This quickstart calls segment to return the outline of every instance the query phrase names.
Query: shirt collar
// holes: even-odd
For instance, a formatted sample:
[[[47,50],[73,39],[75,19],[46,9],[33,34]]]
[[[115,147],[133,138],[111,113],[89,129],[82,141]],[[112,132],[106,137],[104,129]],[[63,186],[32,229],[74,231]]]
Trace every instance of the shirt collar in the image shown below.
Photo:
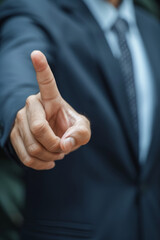
[[[118,17],[120,17],[126,20],[131,28],[136,22],[136,19],[135,14],[133,0],[123,0],[119,8],[117,9],[111,4],[108,2],[104,0],[83,0],[86,4],[96,19],[100,25],[103,31],[105,31],[110,30],[113,25]]]

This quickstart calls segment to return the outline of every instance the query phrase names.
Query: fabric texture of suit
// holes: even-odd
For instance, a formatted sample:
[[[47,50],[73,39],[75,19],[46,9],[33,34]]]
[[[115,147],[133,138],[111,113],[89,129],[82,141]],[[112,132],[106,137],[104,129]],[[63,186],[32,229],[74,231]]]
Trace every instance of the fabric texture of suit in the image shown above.
[[[155,111],[152,141],[146,163],[142,169],[139,165],[137,144],[134,138],[133,129],[128,117],[130,113],[126,95],[122,83],[122,74],[117,61],[113,56],[102,31],[84,4],[81,0],[40,0],[28,1],[22,0],[16,1],[8,0],[0,10],[0,37],[1,41],[0,50],[0,116],[1,134],[0,143],[7,151],[8,147],[6,143],[17,111],[23,107],[28,96],[39,92],[34,70],[30,58],[31,51],[37,49],[44,52],[54,73],[58,87],[63,97],[79,112],[87,116],[91,120],[92,138],[89,144],[70,154],[61,161],[57,161],[55,169],[48,171],[37,171],[24,167],[26,174],[26,206],[25,221],[22,233],[22,240],[60,240],[64,239],[121,240],[160,240],[160,234],[160,154],[160,109],[160,26],[158,21],[140,8],[136,8],[137,23],[143,39],[154,75],[157,102]],[[10,155],[15,155],[10,150]]]

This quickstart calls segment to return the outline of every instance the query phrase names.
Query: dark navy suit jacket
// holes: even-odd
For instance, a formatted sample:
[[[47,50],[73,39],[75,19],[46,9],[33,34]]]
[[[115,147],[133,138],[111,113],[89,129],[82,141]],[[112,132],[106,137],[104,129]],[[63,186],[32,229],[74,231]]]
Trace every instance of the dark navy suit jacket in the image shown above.
[[[44,52],[54,73],[60,91],[65,100],[69,102],[77,111],[85,115],[90,119],[92,128],[92,139],[88,145],[69,155],[64,160],[56,162],[56,167],[49,171],[37,171],[24,167],[26,174],[26,207],[25,220],[22,235],[22,240],[78,240],[82,239],[101,240],[160,240],[160,234],[160,26],[158,21],[141,9],[136,8],[136,14],[138,26],[141,33],[154,75],[157,101],[154,121],[152,141],[146,163],[141,169],[139,165],[137,145],[129,118],[130,111],[122,82],[122,76],[118,62],[114,58],[106,41],[103,33],[85,5],[81,0],[8,0],[0,10],[0,129],[1,134],[0,143],[5,149],[9,149],[7,140],[17,111],[25,105],[25,101],[28,96],[39,92],[34,70],[30,58],[31,50],[38,49]],[[9,154],[14,156],[14,152],[10,149]]]

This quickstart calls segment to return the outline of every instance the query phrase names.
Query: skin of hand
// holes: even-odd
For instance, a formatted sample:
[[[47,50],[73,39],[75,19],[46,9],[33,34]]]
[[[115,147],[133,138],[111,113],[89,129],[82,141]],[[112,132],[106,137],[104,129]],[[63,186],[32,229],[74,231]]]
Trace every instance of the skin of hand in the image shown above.
[[[26,166],[38,170],[46,170],[54,168],[56,159],[57,160],[63,159],[65,155],[77,149],[81,146],[87,144],[90,139],[91,135],[90,122],[86,117],[78,113],[63,99],[58,90],[54,76],[43,53],[39,51],[32,51],[31,56],[32,62],[35,70],[40,91],[38,94],[29,96],[24,107],[17,114],[10,136],[11,142],[20,160]]]

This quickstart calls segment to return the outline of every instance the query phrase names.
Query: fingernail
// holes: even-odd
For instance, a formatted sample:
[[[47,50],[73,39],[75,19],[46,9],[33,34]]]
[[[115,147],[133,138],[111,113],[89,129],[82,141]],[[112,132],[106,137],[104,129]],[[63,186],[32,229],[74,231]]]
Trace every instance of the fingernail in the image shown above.
[[[64,144],[65,149],[68,151],[72,149],[76,144],[75,139],[72,137],[68,137],[70,138],[65,139]]]

